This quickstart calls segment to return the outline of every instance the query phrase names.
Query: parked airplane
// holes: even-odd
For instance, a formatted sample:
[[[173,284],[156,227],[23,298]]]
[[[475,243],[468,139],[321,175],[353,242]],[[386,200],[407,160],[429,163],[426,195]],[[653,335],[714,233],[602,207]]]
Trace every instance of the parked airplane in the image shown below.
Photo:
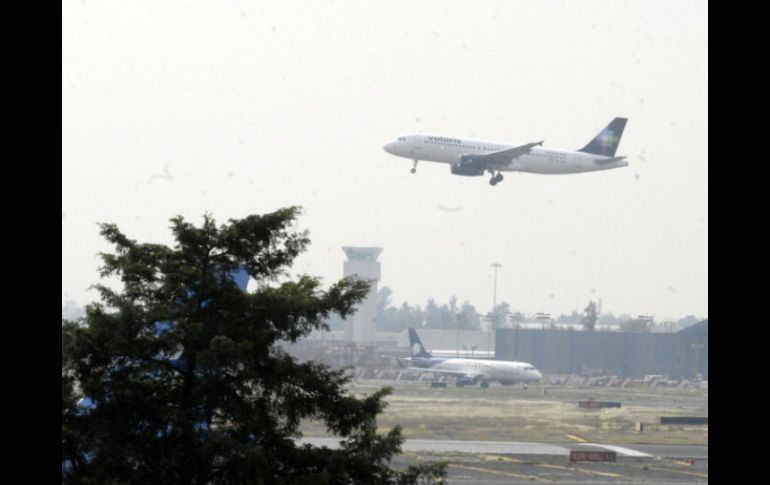
[[[524,385],[528,382],[534,382],[542,380],[542,375],[534,366],[525,362],[460,358],[437,358],[426,350],[415,330],[410,327],[409,332],[411,352],[410,362],[415,366],[407,369],[422,372],[430,372],[450,375],[456,377],[458,387],[468,384],[474,385],[478,383],[483,388],[489,387],[490,381],[498,381],[504,385],[512,385],[518,381]]]
[[[623,118],[616,118],[584,147],[578,151],[543,147],[543,141],[518,145],[478,140],[419,134],[410,134],[399,136],[396,140],[385,145],[384,150],[390,154],[415,160],[411,172],[415,174],[418,161],[422,160],[449,164],[452,175],[481,176],[488,171],[492,176],[489,182],[494,186],[503,179],[502,171],[525,172],[544,174],[562,174],[579,173],[624,167],[629,165],[624,156],[615,156],[627,119]]]

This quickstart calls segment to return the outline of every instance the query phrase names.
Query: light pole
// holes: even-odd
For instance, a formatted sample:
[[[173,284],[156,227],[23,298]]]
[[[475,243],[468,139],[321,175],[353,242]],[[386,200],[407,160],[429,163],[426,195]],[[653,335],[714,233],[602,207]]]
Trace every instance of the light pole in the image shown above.
[[[496,262],[491,264],[491,265],[494,269],[494,276],[493,297],[493,313],[496,305],[496,299],[497,277],[497,271],[501,266],[501,264]]]
[[[489,356],[491,344],[491,332],[497,328],[497,322],[498,317],[495,311],[496,305],[497,276],[497,272],[501,265],[500,263],[495,262],[490,265],[494,268],[494,275],[493,298],[492,319],[490,323],[492,327],[489,331],[488,336],[488,347],[487,351]]]
[[[689,373],[690,376],[697,379],[697,376],[701,374],[700,369],[700,356],[701,352],[704,347],[703,343],[690,343],[690,346],[693,351],[694,365],[693,373]],[[686,378],[688,374],[686,367],[684,374]]]
[[[545,321],[550,320],[550,314],[540,312],[536,314],[536,319],[541,321],[542,327],[542,329],[544,329],[545,323]]]

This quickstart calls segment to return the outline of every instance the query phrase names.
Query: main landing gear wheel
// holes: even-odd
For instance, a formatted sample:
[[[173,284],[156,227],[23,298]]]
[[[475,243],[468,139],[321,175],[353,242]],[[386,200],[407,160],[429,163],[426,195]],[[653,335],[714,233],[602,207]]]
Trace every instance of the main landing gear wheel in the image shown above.
[[[494,186],[495,185],[503,180],[503,175],[500,173],[498,173],[498,174],[492,177],[489,182],[491,184],[490,185]]]
[[[481,381],[480,384],[480,388],[487,389],[485,388],[489,388],[489,381]]]
[[[411,172],[412,174],[416,173],[416,168],[418,161],[419,160],[414,160],[413,167],[412,166]]]

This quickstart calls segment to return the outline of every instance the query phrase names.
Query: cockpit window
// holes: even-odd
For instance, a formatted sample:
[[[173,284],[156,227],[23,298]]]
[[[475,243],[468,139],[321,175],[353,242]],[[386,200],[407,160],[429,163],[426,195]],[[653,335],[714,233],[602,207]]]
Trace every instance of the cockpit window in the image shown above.
[[[398,141],[402,142],[406,142],[406,137],[398,137]]]

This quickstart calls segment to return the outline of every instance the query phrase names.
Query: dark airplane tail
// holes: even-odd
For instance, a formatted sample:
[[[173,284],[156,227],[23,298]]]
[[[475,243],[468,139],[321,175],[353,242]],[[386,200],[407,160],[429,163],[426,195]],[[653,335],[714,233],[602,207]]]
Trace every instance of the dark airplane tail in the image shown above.
[[[584,147],[578,151],[603,156],[614,157],[626,124],[628,118],[618,118],[614,119],[595,137]]]
[[[410,349],[412,358],[428,358],[433,357],[425,348],[416,332],[414,328],[409,328]]]

